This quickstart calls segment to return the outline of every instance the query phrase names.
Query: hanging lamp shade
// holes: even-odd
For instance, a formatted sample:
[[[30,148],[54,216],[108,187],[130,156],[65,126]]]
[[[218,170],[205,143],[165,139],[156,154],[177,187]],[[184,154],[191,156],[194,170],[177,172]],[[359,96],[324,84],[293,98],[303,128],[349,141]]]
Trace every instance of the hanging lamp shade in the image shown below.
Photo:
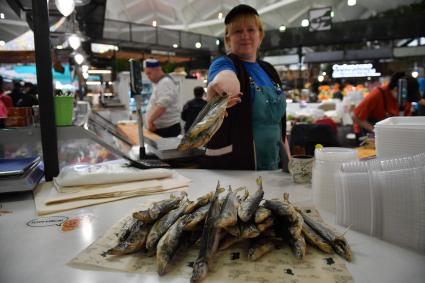
[[[75,5],[74,1],[72,0],[55,0],[55,3],[57,8],[63,16],[67,17],[68,16],[74,11]]]

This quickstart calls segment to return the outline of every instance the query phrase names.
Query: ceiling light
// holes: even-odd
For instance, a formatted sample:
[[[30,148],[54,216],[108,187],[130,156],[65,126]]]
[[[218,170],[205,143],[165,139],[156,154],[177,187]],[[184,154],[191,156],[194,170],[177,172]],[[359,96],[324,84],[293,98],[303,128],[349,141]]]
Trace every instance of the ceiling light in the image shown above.
[[[356,0],[347,0],[347,5],[350,6],[355,6],[356,4]]]
[[[157,27],[157,22],[158,21],[154,20],[153,19],[152,24],[153,27]]]
[[[74,56],[74,60],[78,65],[82,64],[84,60],[84,56],[82,54],[78,53],[77,52]]]
[[[55,0],[55,3],[57,8],[62,15],[66,17],[68,16],[74,11],[75,5],[74,1],[66,0]]]
[[[419,74],[417,71],[413,71],[411,74],[411,75],[413,78],[417,78]]]
[[[286,26],[285,25],[281,25],[279,28],[279,31],[283,32],[286,31]]]
[[[86,84],[89,85],[101,85],[101,82],[99,81],[87,81]]]
[[[63,46],[62,45],[58,45],[57,44],[56,49],[63,49]]]
[[[171,46],[173,46],[173,48],[178,48],[178,44],[175,43]]]
[[[326,76],[328,74],[326,72],[322,72],[322,76]]]
[[[222,11],[221,13],[220,11],[218,14],[218,19],[222,19],[223,15]]]
[[[196,42],[195,45],[195,47],[199,49],[200,47],[201,49],[202,45],[200,42]]]
[[[82,74],[83,78],[87,80],[89,76],[90,75],[86,72],[83,72]]]
[[[304,27],[308,27],[309,25],[309,20],[307,19],[303,19],[301,22],[301,26]]]
[[[91,74],[112,74],[110,73],[113,71],[109,70],[104,69],[104,70],[99,69],[95,70],[97,69],[91,69],[93,70],[88,70],[88,73]]]
[[[334,11],[331,11],[330,17],[331,16],[333,19],[334,15]]]
[[[87,73],[89,69],[89,66],[87,65],[82,65],[82,67],[81,68],[83,73]]]
[[[220,45],[220,40],[218,39],[217,38],[216,43],[217,46]]]
[[[4,19],[5,17],[4,13],[0,13],[0,19]]]
[[[318,81],[321,82],[325,81],[324,80],[324,76],[320,75],[318,77]]]
[[[72,49],[76,50],[77,49],[81,46],[81,41],[80,37],[75,34],[73,34],[69,36],[68,41],[68,42]]]
[[[5,41],[1,40],[0,41],[0,47],[5,45],[6,44]]]

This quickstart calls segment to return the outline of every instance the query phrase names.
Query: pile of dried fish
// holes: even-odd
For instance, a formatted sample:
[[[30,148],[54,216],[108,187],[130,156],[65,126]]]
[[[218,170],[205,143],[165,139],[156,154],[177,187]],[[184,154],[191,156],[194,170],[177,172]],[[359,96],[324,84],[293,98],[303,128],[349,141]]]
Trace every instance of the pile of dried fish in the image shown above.
[[[289,200],[289,195],[285,193],[283,199],[263,200],[264,193],[261,176],[257,181],[257,189],[251,196],[245,188],[234,189],[229,188],[225,197],[220,198],[220,194],[226,190],[218,183],[215,191],[200,197],[195,201],[190,201],[185,193],[151,204],[147,209],[139,211],[133,213],[133,218],[121,229],[121,234],[117,235],[118,244],[105,252],[105,255],[123,255],[143,251],[151,255],[156,254],[158,274],[163,275],[168,271],[170,263],[177,252],[182,253],[189,247],[199,242],[199,254],[194,263],[191,282],[199,282],[206,277],[213,257],[217,250],[222,250],[242,241],[249,241],[248,260],[256,260],[284,243],[289,244],[295,256],[302,260],[306,253],[307,243],[326,253],[336,253],[348,261],[352,260],[352,254],[349,246],[343,235],[338,235],[322,223],[317,221],[295,206]]]
[[[195,148],[200,147],[206,144],[220,127],[222,123],[225,116],[226,111],[226,107],[229,100],[229,95],[225,94],[215,96],[207,103],[198,115],[191,126],[182,139],[181,143],[179,144],[178,149],[183,151],[191,148]]]

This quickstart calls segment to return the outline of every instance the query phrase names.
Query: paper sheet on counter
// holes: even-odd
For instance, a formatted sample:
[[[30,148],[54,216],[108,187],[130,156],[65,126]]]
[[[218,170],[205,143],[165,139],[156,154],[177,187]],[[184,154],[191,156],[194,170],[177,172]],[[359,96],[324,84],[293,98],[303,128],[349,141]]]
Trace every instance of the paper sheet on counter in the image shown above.
[[[191,180],[175,172],[172,178],[144,181],[105,185],[98,189],[91,189],[84,191],[79,191],[75,193],[61,193],[56,190],[52,182],[43,183],[38,186],[34,193],[37,214],[40,215],[50,214],[82,207],[109,202],[131,197],[152,195],[187,190]]]
[[[128,161],[122,159],[120,160],[116,160],[95,164],[80,164],[67,166],[63,168],[58,176],[54,178],[55,184],[60,187],[106,184],[128,182],[164,178],[171,177],[174,170],[161,168],[147,169],[142,170],[140,169],[128,166]]]
[[[335,254],[328,255],[310,246],[309,245],[304,260],[298,260],[293,254],[288,246],[284,246],[267,254],[256,261],[248,261],[247,256],[248,247],[244,244],[219,252],[214,257],[212,268],[203,282],[239,282],[243,283],[252,282],[264,283],[283,282],[340,283],[349,283],[354,282],[352,277],[345,265],[345,261]],[[129,272],[133,272],[154,275],[157,269],[156,258],[147,256],[142,253],[122,256],[101,256],[104,252],[116,245],[118,233],[131,216],[131,214],[125,217],[106,232],[104,236],[98,239],[69,262],[70,266],[81,268],[101,268]],[[196,259],[199,251],[199,246],[195,246],[183,252],[179,251],[170,265],[170,271],[164,277],[170,280],[180,279],[185,282],[189,282],[191,276],[193,263]]]

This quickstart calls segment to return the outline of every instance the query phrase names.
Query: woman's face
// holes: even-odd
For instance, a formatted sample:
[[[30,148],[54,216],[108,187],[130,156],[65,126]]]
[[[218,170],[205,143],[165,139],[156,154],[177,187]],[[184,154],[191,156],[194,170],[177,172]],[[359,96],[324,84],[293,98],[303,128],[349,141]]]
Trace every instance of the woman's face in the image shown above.
[[[228,44],[230,49],[229,51],[234,54],[238,56],[245,61],[255,61],[257,52],[262,40],[262,34],[260,31],[254,18],[244,18],[230,25],[229,30],[227,36],[226,34]]]

